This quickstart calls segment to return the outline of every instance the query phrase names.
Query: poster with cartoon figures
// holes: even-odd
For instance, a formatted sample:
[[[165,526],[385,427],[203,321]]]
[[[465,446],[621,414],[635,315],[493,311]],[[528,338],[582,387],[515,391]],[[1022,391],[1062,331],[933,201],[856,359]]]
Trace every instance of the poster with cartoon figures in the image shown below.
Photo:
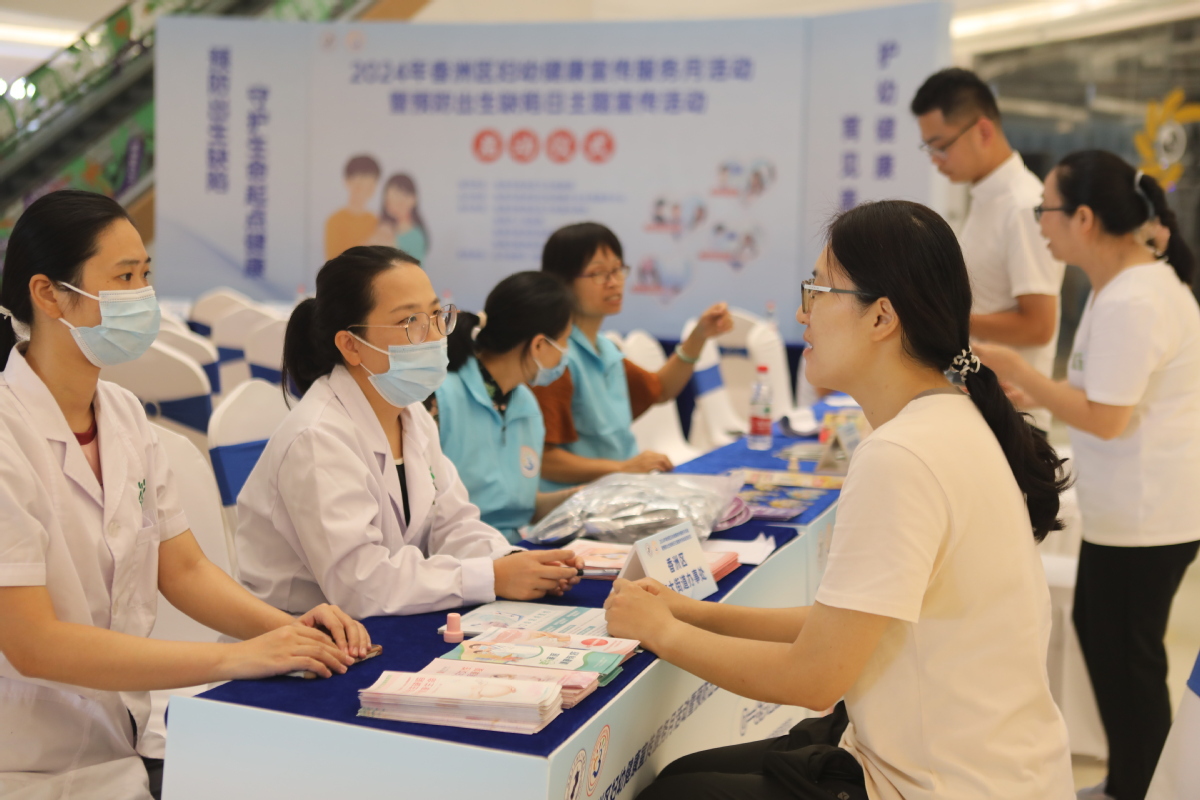
[[[947,61],[948,15],[943,3],[924,3],[855,14],[761,20],[487,25],[299,24],[172,18],[161,25],[157,80],[162,163],[180,163],[159,175],[161,293],[193,295],[214,285],[231,285],[262,299],[288,300],[310,287],[323,261],[359,243],[395,246],[421,260],[437,289],[465,309],[479,308],[491,287],[513,271],[538,268],[544,239],[562,224],[593,219],[615,230],[631,270],[617,329],[643,328],[662,338],[677,338],[687,318],[718,299],[757,312],[776,302],[785,339],[796,340],[801,330],[791,318],[828,214],[873,196],[931,200],[933,172],[918,150],[919,134],[904,108],[922,79]],[[886,154],[892,167],[846,175],[827,164],[848,154],[861,166]],[[857,141],[843,141],[842,118],[861,116]],[[881,104],[880,81],[892,87]],[[881,131],[888,141],[863,143]]]

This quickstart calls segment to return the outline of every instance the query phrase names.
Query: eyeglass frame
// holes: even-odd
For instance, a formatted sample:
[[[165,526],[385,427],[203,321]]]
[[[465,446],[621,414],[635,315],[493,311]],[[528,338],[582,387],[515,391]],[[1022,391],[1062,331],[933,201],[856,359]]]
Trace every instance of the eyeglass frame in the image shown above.
[[[448,336],[455,330],[458,319],[458,310],[455,304],[451,303],[441,307],[438,313],[432,317],[428,312],[420,311],[414,313],[404,322],[394,325],[381,325],[359,324],[347,326],[348,330],[359,328],[403,328],[411,345],[423,344],[427,339],[431,319],[437,319],[436,325],[443,336]],[[412,330],[410,326],[414,324],[418,317],[425,317],[424,332],[418,340],[414,341]],[[445,321],[448,316],[450,321]]]
[[[619,275],[622,281],[626,280],[632,271],[632,267],[628,264],[622,263],[620,267],[602,272],[588,273],[581,272],[577,277],[590,279],[595,284],[601,286],[607,284],[612,277]]]
[[[859,290],[843,289],[817,285],[814,283],[815,277],[801,281],[801,312],[806,315],[811,314],[813,293],[846,294],[852,294],[867,297],[876,297],[872,293]]]
[[[1068,206],[1052,207],[1046,207],[1040,204],[1032,209],[1034,215],[1035,221],[1040,222],[1040,221],[1045,212],[1067,212],[1074,213],[1074,209]]]
[[[931,157],[940,158],[945,158],[947,154],[948,149],[979,122],[983,119],[983,115],[979,115],[975,119],[956,134],[948,141],[941,145],[936,146],[928,142],[922,142],[919,146],[920,151]]]

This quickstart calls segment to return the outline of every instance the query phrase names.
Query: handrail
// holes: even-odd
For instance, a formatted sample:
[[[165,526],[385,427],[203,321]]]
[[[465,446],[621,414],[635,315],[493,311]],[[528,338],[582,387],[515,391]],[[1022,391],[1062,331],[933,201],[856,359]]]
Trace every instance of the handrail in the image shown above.
[[[196,14],[228,8],[231,0],[132,0],[86,30],[78,40],[9,85],[6,93],[0,96],[0,158],[4,157],[93,88],[106,81],[128,63],[149,51],[153,44],[155,24],[158,17],[165,14]],[[322,20],[336,17],[355,4],[354,0],[274,0],[260,17],[296,20]]]

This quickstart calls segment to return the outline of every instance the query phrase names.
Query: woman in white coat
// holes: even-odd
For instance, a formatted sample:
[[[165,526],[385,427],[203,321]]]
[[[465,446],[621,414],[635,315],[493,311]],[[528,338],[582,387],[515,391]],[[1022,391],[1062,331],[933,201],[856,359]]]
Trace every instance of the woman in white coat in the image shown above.
[[[241,582],[256,596],[285,611],[328,599],[357,616],[419,613],[492,601],[497,597],[527,600],[560,593],[577,579],[570,551],[516,551],[499,531],[483,523],[452,463],[442,454],[436,425],[422,404],[444,380],[448,363],[445,337],[457,321],[454,306],[442,307],[426,274],[410,255],[389,246],[354,247],[325,263],[316,279],[316,295],[297,306],[289,322],[284,345],[284,385],[293,384],[303,397],[273,436],[238,497],[239,527],[235,538]]]
[[[205,557],[188,528],[163,450],[138,400],[124,389],[99,380],[100,367],[135,359],[156,337],[160,314],[148,279],[150,259],[122,207],[107,196],[65,190],[46,195],[24,211],[9,239],[0,294],[0,539],[0,796],[35,798],[146,798],[161,780],[161,761],[138,757],[150,710],[148,692],[230,679],[266,677],[304,668],[325,676],[342,671],[370,644],[364,628],[337,609],[322,605],[297,620],[252,597]],[[149,639],[160,590],[173,605],[205,625],[244,641],[237,644],[182,643]],[[332,632],[337,642],[315,628],[318,624]]]

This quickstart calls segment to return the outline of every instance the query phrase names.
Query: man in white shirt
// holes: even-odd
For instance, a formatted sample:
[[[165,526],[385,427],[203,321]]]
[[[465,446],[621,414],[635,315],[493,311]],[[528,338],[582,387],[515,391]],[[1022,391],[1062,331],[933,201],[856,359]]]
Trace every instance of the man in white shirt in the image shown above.
[[[1003,133],[999,109],[992,91],[972,72],[952,67],[931,75],[916,93],[910,107],[920,127],[924,150],[941,173],[956,183],[970,183],[971,205],[959,237],[970,278],[973,297],[970,332],[974,339],[1005,344],[1015,348],[1038,371],[1048,376],[1052,374],[1059,320],[1059,301],[1065,266],[1051,257],[1040,231],[1033,211],[1042,201],[1042,184],[1013,150]],[[1050,420],[1049,411],[1034,411],[1035,424],[1048,431]]]

